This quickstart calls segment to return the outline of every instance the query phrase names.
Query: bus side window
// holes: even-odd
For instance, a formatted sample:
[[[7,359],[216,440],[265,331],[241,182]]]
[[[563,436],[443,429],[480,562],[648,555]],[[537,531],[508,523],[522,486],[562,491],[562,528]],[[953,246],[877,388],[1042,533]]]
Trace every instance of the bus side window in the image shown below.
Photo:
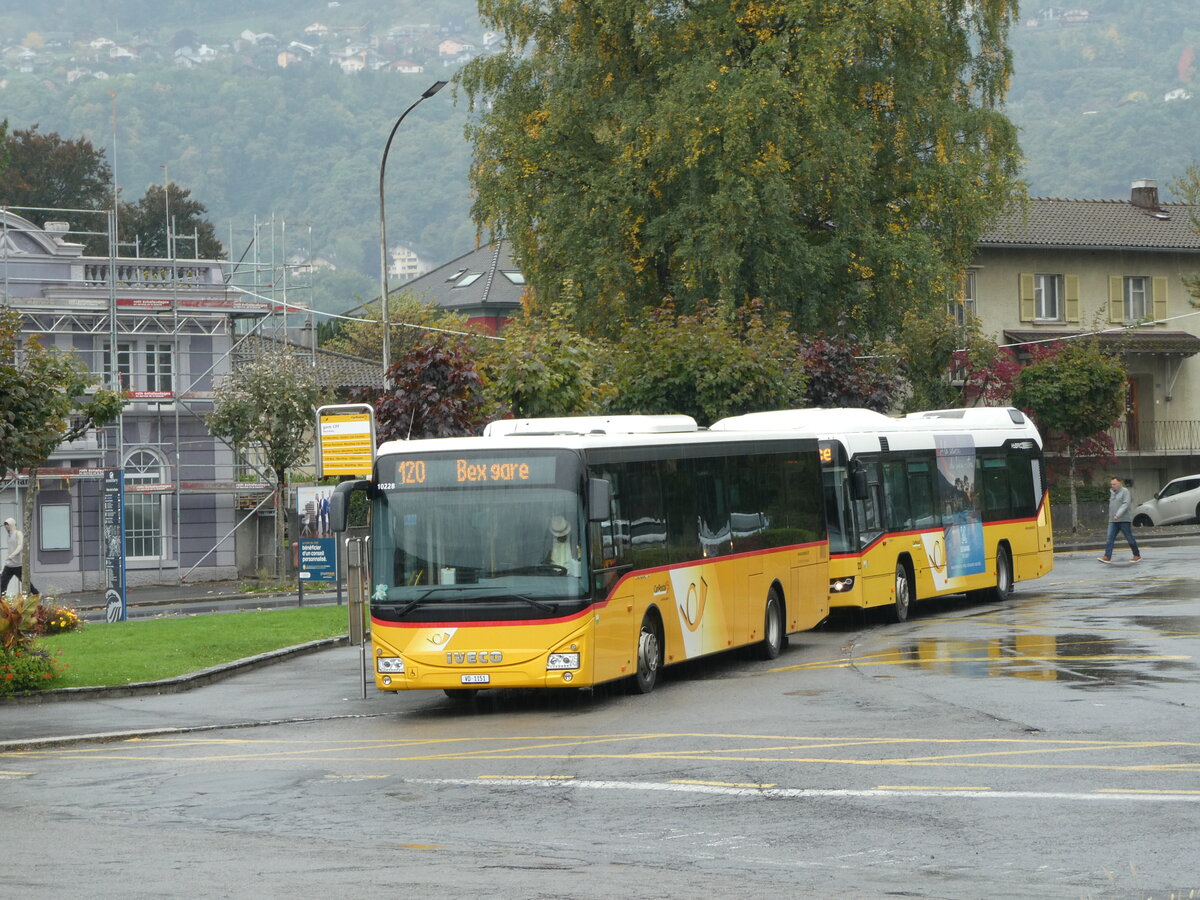
[[[930,464],[925,461],[909,461],[907,467],[910,507],[914,525],[918,528],[928,528],[938,524],[933,491],[932,474]]]
[[[1037,463],[1028,456],[1018,455],[1008,459],[1010,493],[1010,507],[1013,514],[1019,517],[1028,518],[1035,515],[1040,496],[1034,486],[1034,468]]]
[[[982,458],[980,462],[982,469],[983,482],[982,487],[982,512],[984,521],[994,521],[1008,518],[1012,516],[1009,472],[1006,459],[1001,458]]]
[[[896,459],[883,462],[883,485],[887,511],[887,524],[890,530],[902,531],[913,528],[913,521],[910,504],[906,466],[904,460]]]

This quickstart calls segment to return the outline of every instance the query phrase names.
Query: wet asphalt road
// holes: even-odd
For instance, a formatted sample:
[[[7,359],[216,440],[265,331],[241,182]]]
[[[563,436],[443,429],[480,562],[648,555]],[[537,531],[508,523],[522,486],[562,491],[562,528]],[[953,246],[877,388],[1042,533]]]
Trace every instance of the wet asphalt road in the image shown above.
[[[71,848],[51,865],[17,867],[6,880],[19,896],[362,896],[369,893],[510,897],[1170,897],[1200,896],[1200,577],[1191,545],[1147,549],[1144,563],[1103,565],[1089,552],[1058,554],[1055,571],[1000,606],[956,598],[920,605],[902,626],[844,617],[817,631],[796,635],[782,657],[766,664],[734,654],[670,670],[659,690],[643,698],[609,687],[590,694],[504,694],[461,708],[439,695],[358,696],[357,650],[343,647],[178,696],[105,700],[111,722],[202,720],[206,726],[274,719],[275,724],[82,743],[0,754],[0,843],[17,859],[44,856],[49,845]]]

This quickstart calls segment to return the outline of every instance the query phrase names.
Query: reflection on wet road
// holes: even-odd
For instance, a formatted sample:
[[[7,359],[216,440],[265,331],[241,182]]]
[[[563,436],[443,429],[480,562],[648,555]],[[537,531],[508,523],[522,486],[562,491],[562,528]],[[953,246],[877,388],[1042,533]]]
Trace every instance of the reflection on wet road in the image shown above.
[[[1192,684],[1200,670],[1200,579],[1193,575],[1192,548],[1161,548],[1152,565],[1106,567],[1098,572],[1093,554],[1060,554],[1052,577],[1022,587],[1009,604],[976,604],[961,598],[916,607],[917,616],[905,627],[876,629],[852,646],[844,659],[787,667],[794,670],[847,667],[878,676],[896,668],[972,678],[1008,677],[1057,682],[1073,688],[1095,691],[1160,684]]]

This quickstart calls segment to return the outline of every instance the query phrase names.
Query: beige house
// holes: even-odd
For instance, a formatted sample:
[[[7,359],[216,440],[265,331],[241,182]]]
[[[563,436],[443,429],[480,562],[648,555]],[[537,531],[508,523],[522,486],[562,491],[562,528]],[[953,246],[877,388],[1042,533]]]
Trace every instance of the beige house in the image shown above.
[[[1120,342],[1130,380],[1124,420],[1112,431],[1118,460],[1115,473],[1131,480],[1135,503],[1145,500],[1170,478],[1200,472],[1200,323],[1200,303],[1188,290],[1184,279],[1200,273],[1200,236],[1190,206],[1160,203],[1155,181],[1134,181],[1129,200],[1035,199],[1003,219],[981,240],[967,278],[962,313],[973,312],[980,318],[984,333],[1020,354],[1032,343],[1099,332],[1102,342]]]

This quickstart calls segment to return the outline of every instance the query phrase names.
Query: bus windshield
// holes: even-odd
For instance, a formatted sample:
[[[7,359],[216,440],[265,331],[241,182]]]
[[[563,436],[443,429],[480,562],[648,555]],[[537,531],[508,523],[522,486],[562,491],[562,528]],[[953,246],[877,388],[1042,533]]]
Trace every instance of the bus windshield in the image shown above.
[[[520,462],[507,457],[463,460],[428,457],[414,465],[411,459],[381,460],[380,480],[372,508],[372,613],[385,609],[397,619],[421,621],[487,617],[528,618],[564,613],[559,601],[576,601],[586,598],[584,524],[576,458],[540,456]],[[383,471],[389,461],[394,470]]]

